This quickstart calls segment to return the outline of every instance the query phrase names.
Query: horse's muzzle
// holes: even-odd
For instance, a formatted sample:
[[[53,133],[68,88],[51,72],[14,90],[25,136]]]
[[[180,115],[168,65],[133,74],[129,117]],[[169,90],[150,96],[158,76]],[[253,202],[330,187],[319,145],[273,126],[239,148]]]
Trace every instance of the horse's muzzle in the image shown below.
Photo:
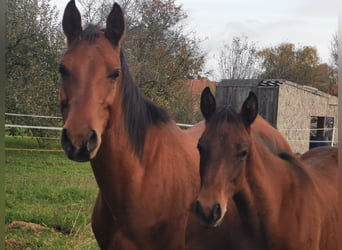
[[[94,130],[90,130],[88,134],[86,135],[84,140],[80,141],[82,142],[78,144],[73,143],[72,138],[68,132],[67,128],[63,128],[61,137],[61,141],[62,147],[64,150],[69,159],[76,161],[81,162],[89,161],[92,157],[92,153],[96,148],[98,144],[98,138],[97,134]]]

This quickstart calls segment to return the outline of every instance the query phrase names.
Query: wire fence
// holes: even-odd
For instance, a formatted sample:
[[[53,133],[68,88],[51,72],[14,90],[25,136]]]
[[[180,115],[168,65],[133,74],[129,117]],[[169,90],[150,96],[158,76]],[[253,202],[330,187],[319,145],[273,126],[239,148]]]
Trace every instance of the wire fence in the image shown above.
[[[6,137],[12,139],[12,143],[7,143],[6,140],[5,149],[8,150],[49,151],[62,151],[59,141],[60,141],[60,133],[63,124],[62,117],[58,116],[51,116],[33,115],[23,114],[5,113],[5,125]],[[321,128],[316,129],[302,128],[283,128],[279,130],[289,142],[290,144],[299,143],[309,145],[310,148],[316,146],[325,145],[336,146],[338,143],[337,128],[333,127],[333,128]],[[33,145],[36,144],[36,147],[25,146],[23,147],[15,147],[15,139],[20,140],[20,139],[33,140]],[[328,135],[322,138],[310,136],[310,135],[314,134],[323,129],[323,134]],[[193,126],[192,124],[178,123],[176,124],[183,128],[188,128]]]
[[[336,136],[337,134],[337,130],[336,126],[331,128],[307,129],[301,129],[303,128],[297,129],[292,128],[290,129],[279,129],[280,132],[286,136],[284,137],[289,137],[288,135],[292,133],[292,132],[296,132],[298,135],[298,132],[306,135],[310,135],[317,134],[318,131],[322,131],[325,136],[322,136],[322,140],[318,139],[320,138],[318,137],[314,139],[307,140],[303,139],[295,139],[287,138],[288,141],[301,141],[299,142],[306,141],[320,143],[330,143],[331,145],[332,146],[337,145],[338,141],[337,142],[338,137]],[[310,136],[313,137],[315,136]]]

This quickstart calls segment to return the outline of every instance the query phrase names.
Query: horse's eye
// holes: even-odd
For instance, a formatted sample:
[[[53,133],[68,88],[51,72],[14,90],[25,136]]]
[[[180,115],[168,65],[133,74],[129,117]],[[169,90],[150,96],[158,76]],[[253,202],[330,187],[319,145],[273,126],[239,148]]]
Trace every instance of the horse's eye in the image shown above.
[[[116,70],[114,71],[107,77],[113,80],[115,80],[119,77],[120,73],[120,70]]]
[[[246,150],[241,150],[243,151],[239,152],[238,157],[240,159],[242,159],[247,156],[248,153],[248,149],[244,149]]]
[[[60,64],[62,65],[59,65],[58,70],[62,77],[65,77],[69,75],[69,72],[64,65]]]

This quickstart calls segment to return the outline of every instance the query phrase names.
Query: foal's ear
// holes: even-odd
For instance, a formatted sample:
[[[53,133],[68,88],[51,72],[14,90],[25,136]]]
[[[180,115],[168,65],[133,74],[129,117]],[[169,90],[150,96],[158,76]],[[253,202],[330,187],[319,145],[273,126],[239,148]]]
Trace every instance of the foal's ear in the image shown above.
[[[120,6],[116,3],[115,2],[110,13],[107,19],[105,32],[105,36],[112,42],[114,46],[118,46],[123,35],[125,30],[125,22],[123,12]]]
[[[247,98],[244,102],[241,109],[240,114],[244,123],[246,127],[248,127],[253,123],[256,118],[258,114],[258,104],[257,97],[254,92],[250,92],[248,97]]]
[[[203,91],[201,95],[201,100],[200,105],[201,111],[207,122],[216,110],[216,102],[215,98],[212,94],[209,87],[206,87]]]
[[[63,30],[67,38],[67,42],[69,46],[73,41],[79,37],[82,31],[81,18],[80,12],[78,10],[75,4],[75,0],[70,0],[66,7],[64,11],[62,23]]]

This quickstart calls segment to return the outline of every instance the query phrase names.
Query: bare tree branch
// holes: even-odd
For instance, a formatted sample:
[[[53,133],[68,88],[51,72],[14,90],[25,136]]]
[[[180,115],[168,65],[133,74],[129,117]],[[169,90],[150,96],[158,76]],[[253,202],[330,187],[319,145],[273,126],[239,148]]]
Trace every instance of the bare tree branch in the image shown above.
[[[250,79],[257,78],[260,73],[260,65],[259,58],[257,50],[256,44],[248,41],[246,36],[241,37],[233,37],[231,44],[226,43],[223,47],[220,52],[219,59],[219,66],[222,79]]]

